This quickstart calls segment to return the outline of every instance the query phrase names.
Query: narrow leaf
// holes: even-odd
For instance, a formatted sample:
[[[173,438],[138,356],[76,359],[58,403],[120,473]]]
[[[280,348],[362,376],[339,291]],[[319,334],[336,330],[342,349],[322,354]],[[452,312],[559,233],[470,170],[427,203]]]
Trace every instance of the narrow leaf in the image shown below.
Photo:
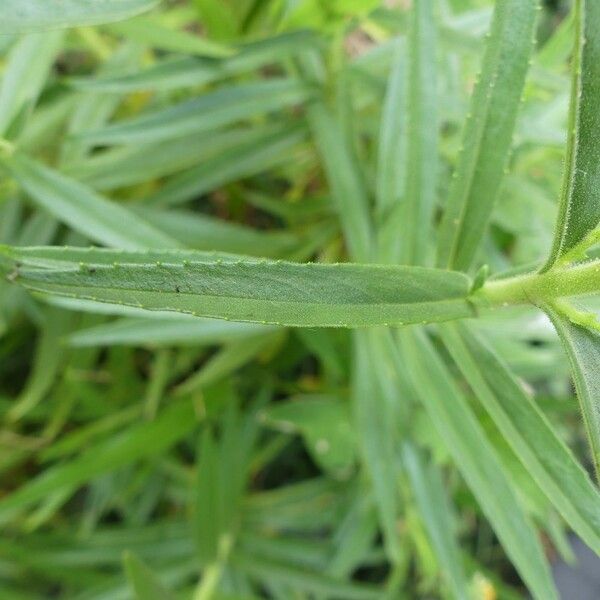
[[[368,209],[368,199],[366,190],[342,127],[324,104],[320,102],[311,106],[308,110],[308,117],[319,152],[322,158],[334,201],[345,233],[348,246],[352,255],[355,260],[366,261],[371,258],[372,246],[371,220]]]
[[[229,86],[184,102],[122,122],[111,124],[99,130],[81,133],[77,137],[92,143],[101,145],[145,143],[156,143],[162,141],[213,130],[260,113],[266,113],[303,102],[310,97],[311,91],[308,86],[292,79],[281,79],[257,83]]]
[[[463,325],[448,324],[441,328],[442,339],[479,399],[508,443],[549,500],[578,535],[600,555],[600,494],[570,451],[560,439],[535,403],[513,376],[506,365],[499,359],[488,345]]]
[[[401,332],[401,341],[404,350],[403,355],[411,375],[415,390],[425,407],[467,483],[470,487],[499,538],[506,552],[523,578],[534,597],[540,600],[556,599],[557,595],[553,585],[541,545],[535,530],[519,504],[519,500],[498,458],[471,409],[435,349],[424,333],[408,329]]]
[[[593,463],[596,470],[596,475],[600,480],[600,331],[587,328],[581,325],[574,323],[554,309],[546,306],[545,310],[551,319],[564,345],[571,367],[591,451]]]
[[[80,25],[91,25],[124,19],[150,9],[157,4],[158,0],[17,0],[0,0],[0,34],[14,34],[14,33]]]
[[[179,174],[167,181],[159,191],[147,198],[148,204],[161,205],[176,205],[198,197],[221,186],[271,169],[293,160],[295,147],[306,138],[305,127],[285,125],[286,126],[267,127],[258,129],[257,135],[235,147],[230,148],[194,167]]]
[[[226,319],[272,323],[294,326],[347,327],[437,321],[470,316],[472,311],[467,299],[471,280],[459,273],[416,267],[345,264],[305,264],[251,259],[241,260],[234,255],[216,255],[194,251],[120,252],[99,249],[57,248],[28,249],[1,247],[0,267],[29,289],[58,295],[139,307],[151,310],[168,310]]]
[[[83,184],[68,178],[53,170],[21,154],[17,153],[2,159],[1,163],[19,183],[35,203],[92,240],[107,245],[129,249],[159,247],[179,247],[178,243],[125,208],[104,198]]]
[[[404,191],[406,175],[406,158],[407,148],[405,131],[406,125],[406,98],[407,94],[405,82],[406,66],[406,49],[403,43],[397,42],[390,74],[388,80],[385,101],[380,126],[378,147],[376,193],[378,234],[378,259],[385,263],[392,262],[399,262],[401,245],[401,235],[403,216],[402,196]]]
[[[409,49],[408,128],[407,176],[404,220],[399,234],[403,239],[402,263],[411,264],[425,264],[427,260],[427,252],[431,238],[432,217],[436,199],[438,162],[437,157],[437,127],[436,104],[437,89],[436,72],[436,27],[433,11],[434,2],[430,0],[421,0],[413,4]]]
[[[586,240],[597,227],[600,221],[600,199],[598,192],[600,185],[600,114],[597,107],[600,94],[600,4],[595,0],[576,0],[574,9],[576,38],[573,71],[566,165],[558,219],[552,251],[545,269],[549,268],[566,254],[575,250],[580,244],[586,245]]]
[[[375,353],[376,347],[370,341],[370,332],[357,332],[354,337],[354,360],[352,392],[354,423],[361,459],[370,482],[387,553],[392,563],[397,565],[402,559],[402,544],[397,525],[400,512],[400,499],[395,446],[397,441],[394,416],[381,391],[373,363],[379,358]]]
[[[114,75],[99,75],[94,78],[74,78],[69,81],[77,89],[88,91],[123,93],[135,91],[162,91],[203,85],[259,69],[273,63],[278,63],[308,47],[319,42],[314,32],[306,31],[296,31],[246,44],[240,47],[238,53],[222,59],[193,57],[169,58],[145,68],[132,70],[124,74]]]
[[[0,87],[0,136],[4,137],[15,119],[25,111],[32,108],[36,103],[49,75],[53,63],[59,51],[63,36],[63,32],[52,32],[45,34],[37,34],[24,36],[16,42],[9,52],[2,76],[2,83]],[[0,33],[3,25],[1,14],[2,0],[0,0]]]
[[[403,462],[409,477],[415,500],[440,564],[441,569],[454,598],[466,600],[470,597],[463,568],[461,563],[460,550],[456,537],[455,526],[450,505],[440,473],[434,463],[426,464],[424,458],[415,446],[405,442],[402,454]]]
[[[196,424],[193,407],[188,403],[181,402],[169,407],[153,421],[136,424],[116,435],[91,447],[72,460],[47,469],[11,494],[0,500],[0,523],[4,521],[25,507],[41,500],[53,492],[66,489],[73,491],[79,486],[99,475],[131,463],[144,457],[155,456],[165,451],[194,428]]]
[[[142,17],[110,26],[111,30],[135,42],[161,50],[193,55],[195,54],[208,57],[221,57],[230,55],[234,50],[198,35],[185,31],[168,28],[152,17]]]
[[[465,271],[471,267],[485,231],[503,178],[530,57],[534,46],[533,42],[538,4],[537,0],[505,0],[496,2],[490,37],[487,44],[481,73],[471,100],[470,115],[467,120],[463,137],[463,148],[450,190],[448,202],[441,225],[437,259],[438,265]]]
[[[247,323],[232,323],[221,320],[203,319],[180,315],[176,318],[161,319],[123,318],[110,323],[80,330],[68,336],[66,341],[70,347],[123,346],[147,346],[156,347],[177,345],[199,347],[240,341],[264,332],[274,331],[273,327]]]
[[[123,560],[127,577],[137,600],[170,600],[172,597],[157,578],[153,571],[134,554],[130,552],[125,552]]]

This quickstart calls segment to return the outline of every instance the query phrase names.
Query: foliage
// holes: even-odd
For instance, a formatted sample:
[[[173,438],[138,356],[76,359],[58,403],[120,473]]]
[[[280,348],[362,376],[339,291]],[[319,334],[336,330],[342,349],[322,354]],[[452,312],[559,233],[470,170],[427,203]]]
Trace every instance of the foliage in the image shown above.
[[[600,282],[600,112],[600,3],[578,0],[561,20],[534,0],[381,2],[304,0],[164,2],[141,0],[0,1],[0,172],[0,395],[2,460],[0,596],[8,598],[344,598],[557,598],[549,563],[556,552],[569,559],[567,533],[572,530],[600,556],[600,493],[589,472],[600,471],[600,324],[597,317]],[[568,380],[571,372],[584,420],[580,427]]]

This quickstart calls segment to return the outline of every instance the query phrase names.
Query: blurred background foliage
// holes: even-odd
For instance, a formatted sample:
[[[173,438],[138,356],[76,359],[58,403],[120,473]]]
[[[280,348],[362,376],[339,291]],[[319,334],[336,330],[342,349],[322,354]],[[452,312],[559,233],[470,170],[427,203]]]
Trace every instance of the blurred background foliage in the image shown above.
[[[365,418],[365,407],[352,396],[351,332],[334,330],[293,330],[140,311],[80,301],[42,301],[0,281],[0,524],[0,597],[8,599],[226,598],[453,598],[464,582],[473,598],[525,598],[523,585],[428,417],[382,355],[369,357],[373,367],[386,373],[387,390],[362,390],[390,399],[397,422]],[[318,95],[343,130],[358,183],[375,194],[381,117],[391,68],[403,69],[410,0],[191,0],[166,3],[150,14],[116,24],[1,38],[0,134],[59,175],[58,187],[71,192],[54,196],[33,180],[2,179],[0,191],[0,242],[21,245],[121,245],[100,225],[103,211],[93,212],[99,198],[125,206],[150,231],[177,246],[295,260],[339,261],[348,259],[323,162],[341,160],[330,140],[320,138],[309,112]],[[564,155],[572,30],[568,1],[548,0],[539,18],[537,52],[530,69],[507,178],[481,258],[494,272],[542,260],[550,247]],[[474,323],[535,396],[535,400],[584,464],[590,466],[565,359],[550,323],[531,309],[517,309]],[[443,202],[460,144],[460,135],[492,11],[490,0],[440,0],[436,2],[438,71],[435,75],[440,141],[438,203]],[[539,527],[548,559],[571,557],[563,523],[480,406],[472,404],[525,509]],[[409,430],[414,444],[407,448],[371,448],[382,470],[368,473],[360,441],[388,427]],[[393,533],[401,545],[389,543],[375,497],[392,477]],[[137,246],[133,229],[122,237]]]

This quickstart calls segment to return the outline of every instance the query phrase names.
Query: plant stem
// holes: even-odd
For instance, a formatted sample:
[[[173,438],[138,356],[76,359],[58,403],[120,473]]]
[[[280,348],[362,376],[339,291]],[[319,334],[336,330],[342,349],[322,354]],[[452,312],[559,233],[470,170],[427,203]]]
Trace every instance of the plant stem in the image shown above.
[[[504,306],[515,304],[533,304],[538,305],[548,303],[555,299],[570,296],[587,295],[600,292],[600,259],[565,268],[555,268],[544,273],[535,273],[511,278],[488,282],[479,290],[473,294],[473,302],[485,307]]]

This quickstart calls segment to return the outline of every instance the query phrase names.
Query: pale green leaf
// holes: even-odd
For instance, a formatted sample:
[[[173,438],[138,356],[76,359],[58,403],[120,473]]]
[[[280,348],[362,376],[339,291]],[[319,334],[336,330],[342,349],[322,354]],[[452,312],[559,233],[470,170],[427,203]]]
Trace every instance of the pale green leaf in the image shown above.
[[[580,245],[587,246],[586,241],[600,223],[600,203],[598,193],[600,185],[600,114],[598,110],[598,99],[600,95],[600,4],[595,0],[575,0],[575,30],[576,38],[573,71],[566,165],[558,219],[552,251],[545,269],[549,268],[564,256],[577,250]]]
[[[600,331],[574,323],[570,319],[551,307],[545,306],[544,310],[548,313],[564,345],[571,367],[591,451],[592,459],[596,469],[596,475],[600,479]]]
[[[345,234],[350,251],[355,260],[366,261],[371,258],[372,242],[371,220],[368,209],[368,198],[364,183],[361,178],[357,163],[343,129],[324,103],[318,102],[308,108],[308,118],[318,150],[323,161],[325,171]]]
[[[123,122],[112,123],[99,130],[81,133],[76,137],[97,145],[155,143],[196,133],[203,133],[261,113],[267,113],[303,102],[309,98],[312,92],[309,86],[292,79],[282,79],[263,82],[224,87],[218,90],[161,110],[148,113]]]
[[[221,320],[196,318],[185,315],[172,314],[171,318],[159,318],[149,320],[145,318],[124,318],[105,324],[79,330],[66,338],[66,343],[72,347],[119,346],[143,346],[158,347],[174,345],[200,347],[227,343],[243,340],[264,332],[274,331],[272,327],[259,324],[229,322]]]
[[[228,148],[194,167],[176,175],[167,181],[161,189],[147,198],[149,204],[169,206],[184,203],[226,184],[264,172],[289,162],[293,162],[295,149],[306,137],[306,130],[302,125],[292,126],[286,124],[282,126],[272,126],[262,127],[251,133],[247,140],[234,147]]]
[[[36,103],[49,75],[53,63],[60,49],[60,45],[63,38],[62,32],[53,32],[44,34],[35,34],[24,36],[11,48],[4,66],[0,91],[0,136],[5,137],[11,125],[27,111],[32,109]],[[1,7],[2,3],[10,0],[0,0],[0,32],[2,27]]]
[[[340,264],[295,263],[250,259],[192,251],[118,252],[100,249],[50,248],[29,249],[1,247],[0,266],[15,280],[32,290],[57,295],[139,307],[151,310],[177,311],[202,316],[296,326],[346,327],[438,321],[471,316],[472,309],[467,299],[471,280],[459,273],[417,267]]]
[[[181,246],[177,242],[125,208],[104,198],[85,185],[67,177],[21,154],[17,153],[3,158],[0,162],[20,184],[34,202],[57,218],[94,241],[111,246],[130,249],[158,247],[171,248]]]
[[[49,494],[61,490],[68,490],[72,492],[79,486],[99,475],[133,462],[143,457],[154,456],[164,452],[180,439],[189,433],[196,425],[196,421],[193,408],[188,402],[180,402],[169,407],[153,421],[138,423],[124,430],[117,435],[95,445],[70,461],[48,468],[38,476],[31,479],[13,493],[0,499],[0,522],[3,522],[25,507],[43,499]]]
[[[565,520],[590,547],[600,554],[600,494],[564,443],[559,438],[541,411],[504,364],[486,344],[463,325],[448,324],[441,328],[442,338],[469,383],[498,428],[521,462]]]
[[[123,560],[127,577],[135,595],[136,600],[168,600],[172,597],[157,578],[154,572],[134,554],[127,551],[124,555]]]
[[[0,0],[0,33],[4,34],[62,27],[97,24],[124,19],[150,9],[157,4],[159,0],[17,0]]]
[[[122,93],[137,91],[162,91],[204,85],[248,72],[282,61],[299,52],[308,46],[318,43],[318,38],[312,31],[296,31],[282,34],[271,38],[263,39],[240,46],[237,54],[222,59],[194,57],[181,57],[165,59],[148,67],[129,71],[124,74],[112,75],[99,75],[93,78],[74,78],[69,81],[76,89],[87,91]]]
[[[402,243],[401,232],[403,213],[401,202],[406,180],[406,156],[407,148],[405,132],[406,126],[406,45],[398,41],[388,79],[386,94],[379,132],[376,190],[378,236],[378,259],[385,263],[390,262],[397,262]]]
[[[261,412],[261,421],[270,426],[286,433],[298,432],[302,435],[307,449],[317,464],[334,476],[345,478],[349,476],[354,463],[356,450],[353,430],[351,425],[348,407],[336,397],[322,395],[299,395],[285,402],[279,402]]]
[[[413,4],[409,45],[408,94],[407,108],[408,110],[406,186],[405,208],[402,228],[398,233],[402,238],[402,262],[409,264],[426,264],[432,233],[432,219],[436,201],[438,161],[437,157],[438,147],[437,117],[436,26],[433,9],[434,4],[433,0],[420,0]]]
[[[173,52],[210,57],[220,57],[227,56],[233,53],[232,49],[199,35],[166,27],[158,19],[145,16],[111,25],[110,30],[138,43],[158,49]]]
[[[400,513],[400,500],[396,446],[398,436],[396,415],[382,388],[382,374],[376,369],[382,358],[381,345],[376,331],[355,332],[354,339],[354,360],[352,388],[352,396],[355,428],[360,456],[370,483],[387,552],[393,564],[399,564],[402,559],[402,544],[397,525]]]
[[[439,562],[442,573],[454,598],[466,600],[470,597],[463,567],[461,561],[460,549],[456,536],[456,527],[453,521],[453,515],[441,475],[434,463],[427,464],[421,452],[413,444],[405,443],[402,449],[403,464],[407,472],[416,503]]]
[[[519,499],[506,474],[498,457],[471,409],[434,347],[423,332],[409,329],[401,332],[400,338],[403,349],[403,357],[409,370],[415,390],[466,481],[473,492],[487,518],[493,527],[507,554],[521,575],[534,597],[539,600],[548,600],[557,596],[537,533],[519,504]]]
[[[438,265],[465,271],[471,267],[487,227],[490,216],[500,188],[506,166],[530,57],[533,49],[536,18],[538,4],[537,0],[505,0],[496,3],[490,36],[487,42],[481,73],[472,96],[470,112],[463,136],[463,147],[452,183],[440,231],[437,261]]]

